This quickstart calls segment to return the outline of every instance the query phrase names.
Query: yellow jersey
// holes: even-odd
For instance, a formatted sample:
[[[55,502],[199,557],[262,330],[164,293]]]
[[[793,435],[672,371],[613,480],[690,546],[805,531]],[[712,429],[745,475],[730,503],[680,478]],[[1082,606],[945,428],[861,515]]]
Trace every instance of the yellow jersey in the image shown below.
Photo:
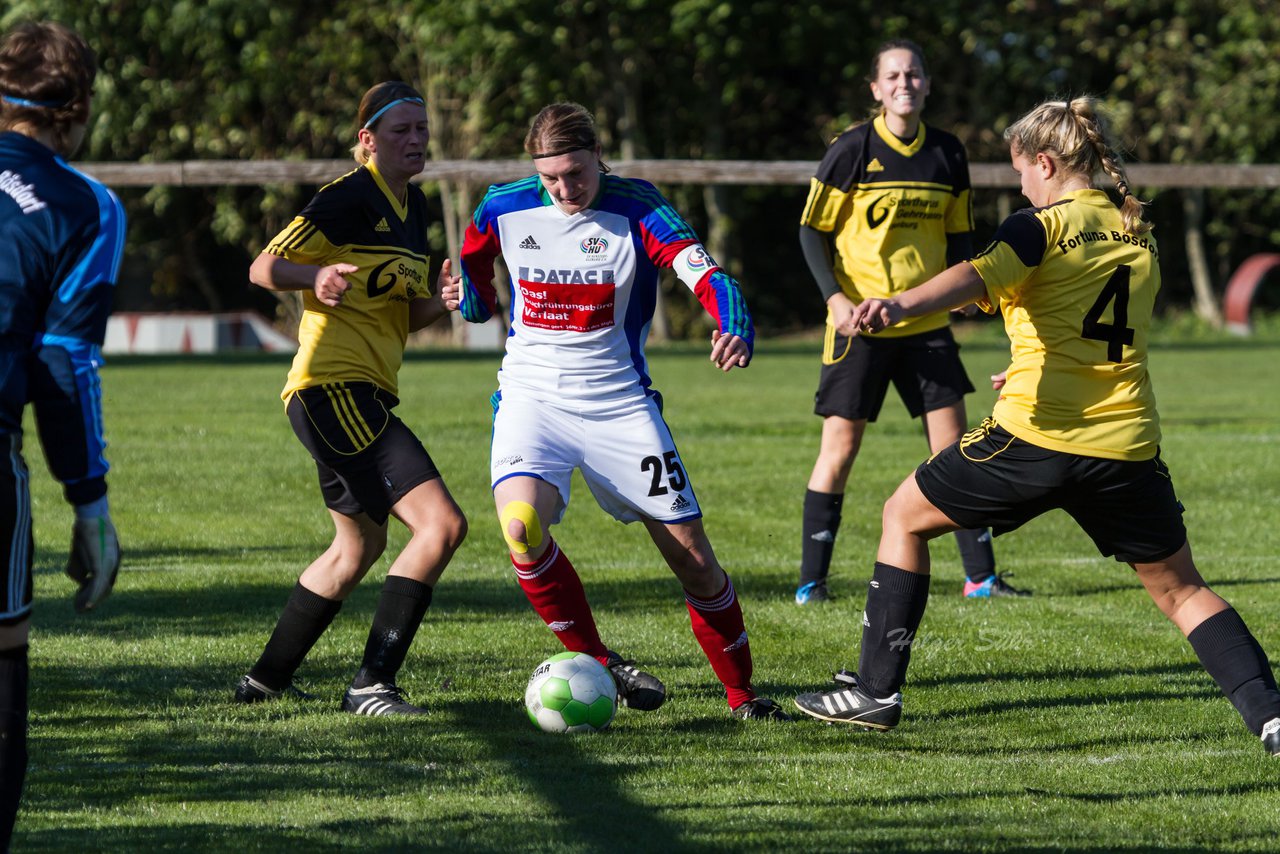
[[[344,277],[352,285],[337,308],[322,304],[311,289],[303,292],[304,311],[298,331],[299,347],[281,397],[287,402],[295,390],[338,381],[367,381],[397,395],[399,370],[408,333],[410,301],[430,297],[427,199],[419,186],[410,184],[404,205],[396,199],[371,161],[322,188],[297,217],[269,243],[264,251],[295,263],[322,265],[348,263],[360,268]]]
[[[928,280],[947,267],[947,235],[973,231],[970,176],[964,148],[955,136],[921,123],[915,139],[906,144],[889,131],[882,115],[841,134],[828,149],[815,174],[800,224],[834,236],[834,274],[843,291],[855,304],[867,298],[888,299]],[[876,334],[880,337],[897,337],[933,331],[949,324],[947,311],[907,319]]]
[[[1013,435],[1044,448],[1084,456],[1121,460],[1146,460],[1155,456],[1160,438],[1159,418],[1147,367],[1148,335],[1156,295],[1160,286],[1157,244],[1150,235],[1134,236],[1125,232],[1120,211],[1103,191],[1090,189],[1070,192],[1052,206],[1019,210],[1001,224],[991,245],[971,261],[987,287],[986,311],[1000,310],[1011,345],[1011,365],[992,416]]]

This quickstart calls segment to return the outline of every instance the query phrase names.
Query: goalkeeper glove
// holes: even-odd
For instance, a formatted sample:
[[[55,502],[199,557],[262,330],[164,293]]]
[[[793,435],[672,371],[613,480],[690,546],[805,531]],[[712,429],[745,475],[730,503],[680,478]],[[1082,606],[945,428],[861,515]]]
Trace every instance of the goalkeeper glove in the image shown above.
[[[120,563],[120,550],[116,530],[108,516],[88,518],[76,518],[73,527],[73,536],[66,574],[79,585],[74,602],[76,611],[83,613],[94,608],[110,594],[116,579]]]

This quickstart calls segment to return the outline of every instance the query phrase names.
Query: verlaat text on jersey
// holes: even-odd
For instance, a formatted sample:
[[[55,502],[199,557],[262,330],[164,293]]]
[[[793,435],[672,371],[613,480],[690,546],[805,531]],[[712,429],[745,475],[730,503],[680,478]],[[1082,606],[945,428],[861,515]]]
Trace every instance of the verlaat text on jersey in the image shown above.
[[[1083,231],[1072,237],[1058,241],[1057,245],[1064,254],[1071,250],[1087,244],[1099,242],[1120,242],[1138,246],[1147,250],[1157,259],[1159,258],[1157,246],[1147,238],[1130,235],[1124,232],[1113,230],[1109,231]]]

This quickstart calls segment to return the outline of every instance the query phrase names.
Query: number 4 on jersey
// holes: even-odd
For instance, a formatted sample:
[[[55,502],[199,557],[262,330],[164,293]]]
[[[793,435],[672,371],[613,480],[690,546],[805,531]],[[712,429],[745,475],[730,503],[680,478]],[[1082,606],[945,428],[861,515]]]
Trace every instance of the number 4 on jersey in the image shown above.
[[[1124,345],[1133,346],[1135,330],[1127,327],[1130,277],[1130,266],[1120,264],[1107,281],[1098,297],[1084,318],[1081,336],[1086,339],[1108,342],[1107,358],[1112,362],[1122,362]],[[1113,301],[1112,323],[1103,323],[1101,319],[1106,308]]]

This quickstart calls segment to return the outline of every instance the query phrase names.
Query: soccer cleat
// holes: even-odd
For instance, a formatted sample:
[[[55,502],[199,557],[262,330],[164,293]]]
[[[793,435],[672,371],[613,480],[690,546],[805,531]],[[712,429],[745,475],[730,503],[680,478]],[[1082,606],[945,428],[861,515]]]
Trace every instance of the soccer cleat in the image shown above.
[[[963,594],[965,598],[1025,597],[1031,596],[1032,592],[1015,588],[1004,581],[1004,575],[1012,575],[1012,573],[995,574],[981,582],[972,582],[966,577]]]
[[[757,697],[736,707],[731,711],[734,717],[746,720],[761,720],[794,721],[794,717],[786,712],[775,702],[766,698]]]
[[[319,698],[314,695],[299,689],[291,683],[282,690],[273,689],[245,674],[237,684],[233,696],[235,703],[249,704],[277,699],[286,695],[296,699],[307,700],[314,700]]]
[[[377,683],[364,688],[348,687],[341,705],[342,710],[353,714],[375,716],[398,715],[417,715],[426,713],[426,709],[409,703],[404,698],[402,691],[395,684]]]
[[[107,516],[78,519],[73,523],[73,535],[66,573],[79,586],[74,598],[75,611],[82,613],[91,610],[103,601],[111,592],[117,576],[120,564],[120,549],[115,528]]]
[[[795,599],[797,605],[832,601],[834,597],[828,591],[825,580],[804,583],[796,590]]]
[[[1263,727],[1261,735],[1261,739],[1264,747],[1271,756],[1280,756],[1280,717],[1269,720]]]
[[[666,701],[666,689],[663,683],[655,677],[634,667],[634,660],[624,660],[618,653],[609,650],[606,666],[613,676],[618,689],[618,700],[624,706],[641,711],[656,710]]]
[[[847,723],[866,728],[884,731],[892,729],[900,720],[902,708],[902,696],[899,692],[883,699],[874,697],[859,686],[856,674],[843,670],[833,676],[839,687],[831,691],[803,694],[795,698],[794,703],[801,711],[812,717],[832,723]]]

